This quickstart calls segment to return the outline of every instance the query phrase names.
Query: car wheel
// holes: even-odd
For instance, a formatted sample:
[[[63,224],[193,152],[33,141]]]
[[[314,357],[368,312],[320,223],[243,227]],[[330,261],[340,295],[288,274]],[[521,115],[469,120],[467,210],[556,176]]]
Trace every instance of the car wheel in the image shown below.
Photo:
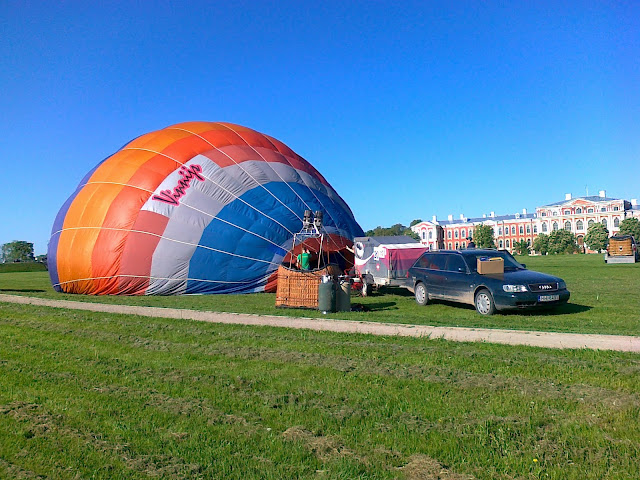
[[[482,289],[476,294],[475,299],[475,305],[476,311],[482,315],[490,315],[494,314],[496,310],[494,301],[490,292],[486,289]]]
[[[420,282],[415,285],[415,290],[414,288],[416,302],[420,305],[424,306],[428,304],[429,300],[428,293],[424,283]]]

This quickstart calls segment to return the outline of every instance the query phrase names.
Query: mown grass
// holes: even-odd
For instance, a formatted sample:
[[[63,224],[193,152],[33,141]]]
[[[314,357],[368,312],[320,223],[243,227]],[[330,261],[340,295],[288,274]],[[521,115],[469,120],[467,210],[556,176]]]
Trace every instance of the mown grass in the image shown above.
[[[354,320],[444,326],[452,326],[608,334],[640,335],[640,264],[605,265],[601,255],[562,255],[554,256],[521,258],[528,268],[560,276],[565,279],[572,296],[569,304],[553,310],[529,312],[521,311],[487,317],[479,316],[472,307],[440,302],[421,307],[416,304],[411,293],[401,289],[389,290],[367,298],[352,297],[352,302],[364,305],[369,311],[332,314],[328,317]],[[313,317],[321,316],[320,312],[308,310],[275,308],[275,294],[154,297],[147,296],[139,297],[65,295],[55,293],[50,285],[47,272],[6,274],[0,275],[0,292],[69,300],[230,312]]]
[[[256,327],[228,326],[184,321],[0,304],[0,478],[189,478],[272,479],[295,478],[346,479],[359,478],[458,479],[640,479],[640,356],[632,354],[591,351],[566,351],[482,344],[461,344],[423,339],[379,337]]]
[[[0,273],[19,272],[43,272],[47,270],[45,264],[38,262],[20,262],[16,263],[0,263]]]

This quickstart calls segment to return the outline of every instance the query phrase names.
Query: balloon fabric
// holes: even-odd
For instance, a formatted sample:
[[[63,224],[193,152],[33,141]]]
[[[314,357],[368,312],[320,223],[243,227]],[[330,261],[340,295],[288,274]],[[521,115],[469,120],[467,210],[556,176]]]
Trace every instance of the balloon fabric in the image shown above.
[[[305,210],[323,211],[327,250],[339,252],[352,245],[353,237],[364,235],[349,207],[315,168],[280,141],[248,128],[228,123],[190,122],[175,125],[140,136],[100,163],[86,175],[60,210],[53,225],[48,254],[49,268],[52,285],[59,292],[87,294],[154,295],[263,292],[268,283],[273,285],[277,268],[293,247],[293,235],[300,230]]]

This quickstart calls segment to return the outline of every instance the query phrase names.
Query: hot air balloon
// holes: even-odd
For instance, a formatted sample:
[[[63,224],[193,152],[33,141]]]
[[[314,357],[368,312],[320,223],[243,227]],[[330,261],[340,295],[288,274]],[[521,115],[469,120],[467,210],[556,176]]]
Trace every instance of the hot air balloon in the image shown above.
[[[275,272],[285,258],[295,252],[294,235],[302,228],[304,211],[322,211],[326,244],[324,250],[339,254],[352,244],[354,237],[363,234],[349,207],[315,168],[280,141],[248,128],[228,123],[190,122],[175,125],[138,137],[101,162],[83,178],[76,190],[63,205],[54,222],[48,251],[49,271],[53,287],[60,292],[86,294],[161,295],[188,294],[243,293],[263,291],[268,284],[273,289]]]

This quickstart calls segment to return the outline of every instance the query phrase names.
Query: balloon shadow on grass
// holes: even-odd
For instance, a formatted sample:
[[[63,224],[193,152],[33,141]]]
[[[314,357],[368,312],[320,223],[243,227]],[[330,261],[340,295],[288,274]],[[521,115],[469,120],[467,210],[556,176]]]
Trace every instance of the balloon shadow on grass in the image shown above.
[[[366,304],[354,303],[351,306],[351,311],[365,312],[374,311],[379,311],[393,309],[397,309],[396,302],[379,302],[375,303],[370,303]]]

